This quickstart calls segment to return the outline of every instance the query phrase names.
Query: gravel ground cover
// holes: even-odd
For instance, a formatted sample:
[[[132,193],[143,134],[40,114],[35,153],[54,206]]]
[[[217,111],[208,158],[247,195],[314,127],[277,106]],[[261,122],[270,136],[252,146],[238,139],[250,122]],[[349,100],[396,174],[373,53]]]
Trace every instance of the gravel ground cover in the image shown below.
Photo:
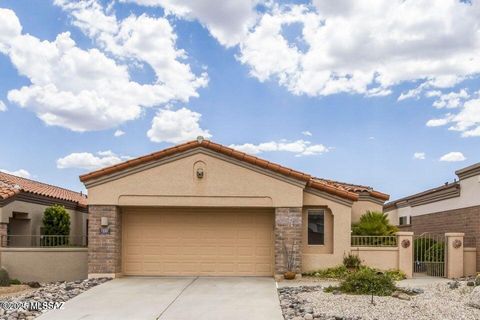
[[[94,279],[89,279],[70,282],[57,282],[44,284],[40,284],[40,287],[19,295],[7,297],[0,297],[0,320],[15,320],[19,319],[24,320],[30,320],[35,318],[41,314],[42,310],[30,310],[21,308],[17,310],[11,308],[13,304],[29,302],[64,302],[95,286],[110,280],[109,278],[98,278]]]
[[[423,287],[423,293],[406,297],[408,301],[393,297],[374,297],[374,305],[371,304],[371,296],[349,295],[337,292],[331,293],[323,293],[323,286],[284,287],[279,289],[279,297],[285,320],[305,320],[315,319],[328,320],[332,319],[339,320],[389,320],[393,319],[412,320],[429,320],[433,319],[458,320],[480,320],[480,309],[468,306],[469,297],[473,287],[467,286],[465,281],[458,282],[458,288],[452,288],[448,283],[434,284]]]

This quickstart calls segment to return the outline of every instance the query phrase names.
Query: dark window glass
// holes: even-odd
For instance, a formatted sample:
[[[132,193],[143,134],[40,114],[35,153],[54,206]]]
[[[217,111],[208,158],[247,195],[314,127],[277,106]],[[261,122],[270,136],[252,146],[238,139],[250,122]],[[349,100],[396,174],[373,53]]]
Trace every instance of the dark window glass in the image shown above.
[[[400,219],[399,224],[402,225],[407,225],[408,223],[408,216],[402,216],[404,217],[400,217]]]
[[[324,245],[324,211],[310,211],[308,214],[308,245]]]

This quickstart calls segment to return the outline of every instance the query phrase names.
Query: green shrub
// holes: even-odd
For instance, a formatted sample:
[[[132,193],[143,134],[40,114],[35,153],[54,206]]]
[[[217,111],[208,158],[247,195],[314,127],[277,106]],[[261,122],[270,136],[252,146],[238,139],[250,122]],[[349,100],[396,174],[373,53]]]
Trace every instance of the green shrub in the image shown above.
[[[311,276],[326,279],[344,279],[347,275],[351,273],[344,265],[340,265],[340,266],[324,269],[317,270],[312,272],[304,273],[302,274],[305,276]]]
[[[357,255],[350,253],[348,255],[344,256],[343,260],[343,264],[346,268],[353,269],[357,269],[361,266],[361,262],[360,258]]]
[[[445,244],[442,242],[437,242],[428,248],[425,252],[425,261],[431,261],[429,262],[440,261],[444,261],[445,249]]]
[[[437,243],[434,239],[428,238],[419,238],[414,240],[413,244],[414,256],[414,261],[426,261],[426,253],[428,249]]]
[[[374,270],[370,268],[361,268],[359,271],[352,273],[345,278],[341,283],[339,287],[340,290],[345,293],[356,294],[372,294],[380,296],[386,296],[391,295],[395,288],[395,284],[392,278],[387,274],[380,272]]]
[[[385,271],[385,274],[390,277],[393,281],[398,281],[406,279],[406,274],[402,271],[394,269],[390,269],[390,270]]]
[[[17,279],[11,279],[10,282],[11,285],[20,285],[21,283],[21,281]]]
[[[329,285],[329,286],[324,288],[323,291],[327,293],[331,293],[340,289],[338,288],[340,287],[336,286]]]
[[[67,212],[64,206],[55,205],[49,207],[45,209],[43,218],[42,222],[44,227],[44,235],[49,236],[66,236],[64,237],[44,237],[42,245],[46,246],[67,245],[68,243],[68,237],[67,237],[70,233],[70,216]]]
[[[360,217],[360,222],[352,224],[352,235],[369,236],[385,236],[392,235],[399,230],[394,226],[389,223],[387,214],[380,212],[368,211]]]
[[[10,278],[8,273],[6,269],[4,268],[0,268],[0,287],[6,287],[10,286]]]

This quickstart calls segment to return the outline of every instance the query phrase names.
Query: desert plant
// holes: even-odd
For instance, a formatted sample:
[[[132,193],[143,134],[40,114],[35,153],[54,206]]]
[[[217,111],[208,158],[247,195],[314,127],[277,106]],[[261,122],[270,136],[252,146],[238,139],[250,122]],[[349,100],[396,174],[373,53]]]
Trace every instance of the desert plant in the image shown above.
[[[347,254],[349,255],[344,255],[343,260],[343,264],[346,268],[351,269],[357,269],[359,268],[361,264],[361,260],[360,259],[357,255],[350,253]]]
[[[381,296],[386,296],[390,295],[395,289],[395,284],[392,278],[388,274],[381,272],[375,270],[370,268],[361,268],[359,271],[352,273],[346,277],[346,279],[342,281],[339,287],[339,290],[346,293],[357,294],[369,294]]]
[[[368,211],[360,217],[360,222],[352,224],[352,235],[371,236],[385,236],[392,235],[399,230],[394,226],[389,223],[387,214],[380,212]]]
[[[43,241],[43,245],[68,245],[68,236],[70,233],[70,216],[67,212],[64,206],[58,205],[54,205],[45,209],[43,218],[42,222],[44,227],[44,235],[49,236],[61,236],[59,237],[45,237]]]
[[[11,285],[20,285],[21,283],[21,281],[15,278],[16,279],[11,279],[10,282]]]
[[[10,278],[8,273],[6,269],[4,268],[0,268],[0,287],[6,287],[10,286]]]
[[[290,251],[287,247],[287,245],[284,241],[283,245],[283,249],[286,261],[286,270],[289,272],[295,272],[296,267],[295,250],[295,241],[293,241],[291,246]]]

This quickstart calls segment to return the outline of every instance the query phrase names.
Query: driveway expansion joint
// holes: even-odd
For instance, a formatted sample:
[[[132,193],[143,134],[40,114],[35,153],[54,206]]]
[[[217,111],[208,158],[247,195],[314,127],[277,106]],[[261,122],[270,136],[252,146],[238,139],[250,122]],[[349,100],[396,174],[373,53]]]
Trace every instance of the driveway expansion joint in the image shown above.
[[[200,277],[196,277],[190,281],[178,294],[165,308],[159,315],[159,316],[154,319],[156,320],[160,320],[161,318],[165,313],[177,300],[196,280]]]

